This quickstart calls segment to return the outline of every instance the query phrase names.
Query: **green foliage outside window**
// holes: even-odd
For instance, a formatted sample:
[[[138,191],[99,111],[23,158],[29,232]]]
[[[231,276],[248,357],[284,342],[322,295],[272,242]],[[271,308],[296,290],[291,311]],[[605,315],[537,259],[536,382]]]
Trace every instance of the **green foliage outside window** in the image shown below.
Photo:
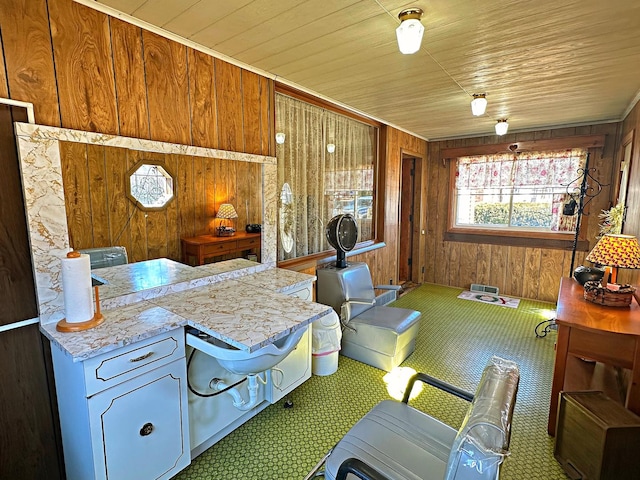
[[[501,203],[486,203],[476,205],[474,209],[473,224],[478,225],[501,225],[517,227],[526,227],[533,228],[540,227],[547,228],[551,225],[552,215],[550,207],[548,203],[533,203],[526,202],[522,203],[514,203],[511,221],[509,224],[509,204]]]

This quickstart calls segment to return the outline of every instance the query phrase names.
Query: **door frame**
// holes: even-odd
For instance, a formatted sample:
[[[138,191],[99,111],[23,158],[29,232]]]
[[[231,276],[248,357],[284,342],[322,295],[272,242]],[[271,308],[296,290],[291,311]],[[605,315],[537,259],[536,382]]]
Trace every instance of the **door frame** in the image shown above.
[[[425,155],[406,149],[400,149],[398,203],[398,218],[397,241],[398,248],[397,275],[399,284],[407,280],[417,283],[422,283],[424,279],[425,258],[424,245],[423,197],[422,193],[424,181],[424,168],[426,164]],[[403,170],[409,166],[409,160],[413,162],[414,173],[412,177],[413,181],[413,194],[410,205],[402,201],[403,183]],[[410,251],[402,248],[403,242],[401,219],[405,208],[412,210],[412,225],[409,232],[411,243]],[[401,264],[407,258],[412,258],[408,279],[400,278]]]

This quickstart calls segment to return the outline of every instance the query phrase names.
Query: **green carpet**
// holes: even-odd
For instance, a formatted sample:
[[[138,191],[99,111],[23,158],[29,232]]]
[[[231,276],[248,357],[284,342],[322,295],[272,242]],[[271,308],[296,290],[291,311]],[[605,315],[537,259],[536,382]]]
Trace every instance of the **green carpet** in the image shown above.
[[[535,338],[534,328],[554,306],[543,302],[523,300],[517,309],[479,303],[456,298],[461,289],[425,284],[404,295],[392,305],[420,310],[422,317],[416,350],[402,365],[430,374],[473,392],[487,360],[493,354],[516,361],[521,368],[521,379],[512,428],[511,453],[503,465],[501,480],[549,480],[566,478],[553,456],[553,440],[546,432],[554,353],[555,331],[544,338]],[[271,406],[195,459],[190,466],[178,475],[176,479],[245,480],[301,480],[346,431],[375,404],[390,397],[382,378],[385,372],[341,356],[337,373],[324,377],[314,376],[290,395],[295,408],[284,409],[281,402]],[[410,404],[457,428],[463,420],[468,403],[427,386]]]

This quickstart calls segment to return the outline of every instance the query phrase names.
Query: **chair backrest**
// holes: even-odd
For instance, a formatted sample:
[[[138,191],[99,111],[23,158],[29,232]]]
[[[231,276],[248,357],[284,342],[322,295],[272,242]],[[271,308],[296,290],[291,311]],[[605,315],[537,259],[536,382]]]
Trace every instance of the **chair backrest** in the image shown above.
[[[489,361],[483,372],[480,382],[466,416],[453,444],[448,463],[445,480],[460,480],[498,479],[499,467],[509,450],[511,423],[519,381],[519,370],[516,363],[494,356]]]
[[[331,306],[340,315],[342,305],[348,301],[352,301],[350,318],[354,318],[375,305],[375,293],[368,265],[362,262],[350,262],[346,268],[336,268],[333,264],[317,270],[317,302]],[[369,302],[363,305],[357,301]]]
[[[111,247],[102,247],[87,249],[80,249],[79,252],[87,254],[90,256],[91,269],[96,269],[118,265],[128,264],[128,258],[126,248],[122,246],[113,246]]]

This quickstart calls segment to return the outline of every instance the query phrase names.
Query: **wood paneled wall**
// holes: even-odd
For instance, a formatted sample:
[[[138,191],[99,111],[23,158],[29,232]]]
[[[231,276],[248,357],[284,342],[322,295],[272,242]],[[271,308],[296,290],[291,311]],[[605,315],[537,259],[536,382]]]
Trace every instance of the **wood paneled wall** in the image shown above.
[[[627,196],[627,212],[625,222],[622,233],[634,235],[640,238],[640,102],[638,102],[622,123],[622,127],[621,138],[624,138],[629,132],[634,131],[632,150],[632,157]],[[640,289],[640,270],[620,270],[619,275],[619,281],[633,284]],[[618,167],[622,154],[620,147],[616,153],[617,165]]]
[[[502,137],[490,136],[429,143],[428,154],[427,210],[421,213],[427,226],[425,275],[423,281],[466,288],[472,283],[488,284],[498,286],[502,294],[513,296],[555,302],[561,277],[570,275],[571,251],[539,248],[444,241],[444,234],[447,228],[448,216],[450,170],[448,161],[441,158],[439,149],[446,148],[566,137],[577,135],[606,134],[606,141],[604,149],[595,150],[591,157],[590,166],[595,167],[594,177],[604,184],[610,184],[615,156],[614,152],[619,134],[619,124],[602,124],[591,126],[545,130],[507,135]],[[609,208],[611,188],[607,185],[588,207],[589,217],[583,217],[583,226],[586,230],[586,238],[593,248],[598,231],[598,215],[602,209]],[[577,252],[575,266],[582,264],[587,252]]]
[[[273,81],[69,0],[3,0],[0,4],[0,24],[4,55],[0,60],[6,67],[7,92],[10,98],[34,103],[36,122],[40,124],[242,152],[267,155],[272,154],[273,102]]]
[[[256,154],[272,155],[272,135],[274,108],[273,81],[69,0],[5,0],[0,3],[0,25],[4,54],[0,59],[1,70],[0,93],[11,98],[34,103],[36,123],[67,128]],[[71,243],[77,249],[119,244],[125,245],[133,261],[161,257],[180,259],[180,237],[205,233],[219,204],[227,201],[235,205],[239,215],[237,224],[242,229],[247,222],[261,223],[261,178],[258,165],[249,166],[244,163],[195,159],[171,155],[159,157],[176,174],[177,198],[165,211],[147,212],[138,209],[124,196],[125,174],[137,158],[133,152],[69,144],[63,159],[65,188]],[[250,219],[246,218],[245,201],[249,201]]]
[[[61,142],[60,147],[67,216],[71,246],[76,249],[119,245],[126,246],[130,262],[165,257],[181,261],[180,238],[210,233],[214,227],[214,216],[221,203],[232,203],[238,212],[237,227],[242,228],[248,223],[260,222],[262,210],[262,164],[170,154],[151,153],[97,145]],[[175,198],[162,210],[149,211],[141,210],[127,196],[128,181],[127,172],[143,159],[163,164],[174,177]]]

